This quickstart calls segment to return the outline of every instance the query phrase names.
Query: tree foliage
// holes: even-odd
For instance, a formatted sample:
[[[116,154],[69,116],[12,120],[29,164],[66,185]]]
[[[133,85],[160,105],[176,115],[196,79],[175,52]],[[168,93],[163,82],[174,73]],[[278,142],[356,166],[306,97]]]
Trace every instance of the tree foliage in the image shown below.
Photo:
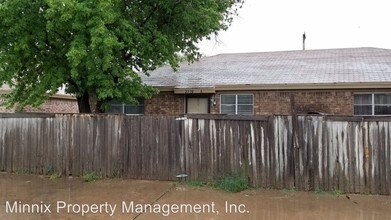
[[[147,73],[161,65],[168,63],[175,69],[178,65],[179,55],[185,55],[191,62],[198,57],[197,44],[200,40],[228,27],[242,1],[230,0],[60,0],[0,0],[0,83],[6,83],[12,87],[12,92],[6,95],[6,104],[10,106],[17,105],[20,109],[27,105],[39,106],[49,97],[57,92],[60,86],[66,85],[66,92],[77,96],[80,112],[89,112],[108,100],[135,101],[135,97],[149,97],[156,92],[153,88],[146,86],[141,80],[138,73]]]

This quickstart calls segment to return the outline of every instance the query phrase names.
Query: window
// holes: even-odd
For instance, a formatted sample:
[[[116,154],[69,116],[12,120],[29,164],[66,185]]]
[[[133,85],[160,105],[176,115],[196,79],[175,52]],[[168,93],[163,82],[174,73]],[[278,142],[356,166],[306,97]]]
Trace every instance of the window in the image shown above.
[[[391,115],[391,93],[373,93],[371,94],[355,94],[354,97],[354,114],[357,115]]]
[[[252,115],[253,113],[253,95],[249,94],[230,94],[224,95],[226,94],[222,95],[221,94],[220,107],[220,113],[225,114],[233,114],[248,115]]]
[[[115,103],[117,102],[110,103],[108,110],[107,109],[106,113],[118,113],[136,115],[140,115],[144,114],[144,100],[138,100],[139,102],[138,104],[122,103]]]

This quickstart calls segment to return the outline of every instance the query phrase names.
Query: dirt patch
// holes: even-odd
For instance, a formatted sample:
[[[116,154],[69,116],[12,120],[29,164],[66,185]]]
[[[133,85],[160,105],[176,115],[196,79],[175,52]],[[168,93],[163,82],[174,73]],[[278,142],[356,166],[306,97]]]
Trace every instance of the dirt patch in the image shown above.
[[[369,219],[389,219],[391,215],[391,196],[345,195],[338,196],[325,193],[320,194],[301,192],[266,190],[249,190],[239,193],[229,193],[204,187],[191,187],[186,185],[169,182],[110,179],[87,183],[78,178],[63,178],[55,180],[50,180],[42,176],[0,174],[0,219],[107,219],[110,215],[109,211],[104,210],[105,204],[117,206],[113,214],[113,219],[135,219],[139,220],[160,219],[258,219],[356,219],[360,220]],[[50,209],[53,213],[6,213],[6,204],[7,200],[9,204],[8,211],[15,201],[25,204],[51,205]],[[62,201],[68,205],[73,204],[78,205],[87,204],[91,210],[92,205],[103,205],[99,213],[94,214],[90,212],[83,215],[71,209],[69,213],[63,208],[56,214],[56,206],[58,201]]]

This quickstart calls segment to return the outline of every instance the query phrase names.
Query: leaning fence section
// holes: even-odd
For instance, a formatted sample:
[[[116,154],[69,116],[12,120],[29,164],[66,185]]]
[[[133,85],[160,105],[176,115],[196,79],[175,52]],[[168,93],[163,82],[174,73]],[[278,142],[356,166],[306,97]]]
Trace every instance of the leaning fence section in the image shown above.
[[[252,186],[271,188],[296,188],[302,190],[338,190],[355,193],[391,194],[391,120],[386,118],[333,117],[327,116],[293,116],[239,117],[204,115],[179,118],[164,116],[85,115],[73,114],[59,114],[23,116],[6,114],[0,116],[0,171],[42,174],[54,171],[77,176],[92,172],[105,176],[141,179],[174,180],[177,174],[187,174],[190,180],[208,180],[233,173],[244,172]]]

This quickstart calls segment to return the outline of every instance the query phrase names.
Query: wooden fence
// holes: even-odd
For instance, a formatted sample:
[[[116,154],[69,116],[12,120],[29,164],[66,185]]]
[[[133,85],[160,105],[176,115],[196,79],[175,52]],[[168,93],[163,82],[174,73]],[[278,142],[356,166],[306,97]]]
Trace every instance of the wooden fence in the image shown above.
[[[120,115],[80,115],[74,114],[30,115],[0,114],[0,170],[10,172],[24,172],[44,174],[49,170],[56,170],[68,175],[81,175],[93,171],[106,176],[142,179],[173,180],[177,174],[186,173],[193,180],[205,180],[236,172],[247,172],[251,185],[269,188],[296,188],[302,190],[339,190],[352,193],[391,194],[391,118],[340,117],[320,116],[302,116],[234,117],[209,115],[199,116],[190,116],[186,118],[142,116],[135,117]]]

